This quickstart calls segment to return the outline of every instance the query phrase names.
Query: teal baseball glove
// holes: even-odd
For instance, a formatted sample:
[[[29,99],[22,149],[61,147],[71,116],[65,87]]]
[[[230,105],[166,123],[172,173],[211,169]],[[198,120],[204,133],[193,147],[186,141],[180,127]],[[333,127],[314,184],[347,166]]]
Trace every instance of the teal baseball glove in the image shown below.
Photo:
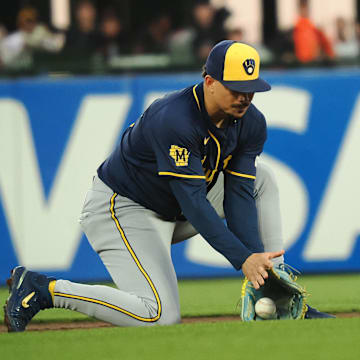
[[[277,267],[274,267],[268,271],[268,277],[265,281],[265,284],[257,290],[253,287],[252,283],[246,279],[243,281],[241,298],[242,300],[241,317],[243,321],[264,320],[255,314],[255,303],[261,298],[266,297],[270,298],[275,302],[276,308],[276,312],[273,318],[282,320],[287,319],[304,319],[307,308],[306,301],[306,292],[304,288],[296,282],[296,277],[291,270],[290,266],[285,264],[281,264]]]

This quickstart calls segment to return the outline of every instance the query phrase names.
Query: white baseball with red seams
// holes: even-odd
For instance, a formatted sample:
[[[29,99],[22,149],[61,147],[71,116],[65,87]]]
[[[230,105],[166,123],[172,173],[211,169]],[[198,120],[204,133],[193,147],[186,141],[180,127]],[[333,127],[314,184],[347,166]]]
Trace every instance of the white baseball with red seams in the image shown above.
[[[263,297],[258,300],[255,305],[255,309],[256,315],[262,318],[263,319],[273,319],[276,313],[276,307],[275,303],[272,299],[267,297]]]

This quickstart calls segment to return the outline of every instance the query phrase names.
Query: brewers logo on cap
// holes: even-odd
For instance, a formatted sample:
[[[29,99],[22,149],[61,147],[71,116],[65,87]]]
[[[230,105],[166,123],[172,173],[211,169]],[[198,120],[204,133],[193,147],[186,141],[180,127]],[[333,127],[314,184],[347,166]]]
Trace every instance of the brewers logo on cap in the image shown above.
[[[245,70],[245,71],[248,75],[252,75],[255,69],[255,60],[253,59],[247,59],[243,62],[243,66]]]
[[[259,92],[271,90],[271,86],[265,81],[259,77],[260,59],[258,52],[255,48],[247,44],[228,40],[224,40],[213,47],[207,59],[205,67],[207,74],[222,83],[225,87],[238,92]]]

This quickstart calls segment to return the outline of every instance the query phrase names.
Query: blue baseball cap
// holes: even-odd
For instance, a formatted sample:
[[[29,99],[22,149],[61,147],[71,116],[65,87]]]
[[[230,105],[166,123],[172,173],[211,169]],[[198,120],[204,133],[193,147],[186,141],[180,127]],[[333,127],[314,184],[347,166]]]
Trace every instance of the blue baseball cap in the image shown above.
[[[238,92],[264,92],[270,90],[271,86],[264,80],[259,77],[260,61],[260,57],[256,49],[246,44],[229,40],[224,40],[214,46],[208,56],[205,66],[206,72],[212,77],[222,83],[225,87]]]

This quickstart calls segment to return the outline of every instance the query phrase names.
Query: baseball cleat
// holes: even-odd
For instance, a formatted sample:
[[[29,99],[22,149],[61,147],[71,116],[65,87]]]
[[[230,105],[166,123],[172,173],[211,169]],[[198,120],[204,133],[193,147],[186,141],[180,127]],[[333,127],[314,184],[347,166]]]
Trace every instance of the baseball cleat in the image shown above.
[[[307,305],[307,310],[305,314],[305,319],[313,319],[330,318],[336,318],[336,316],[326,313],[318,311],[318,310]]]
[[[7,281],[10,294],[4,306],[4,321],[8,328],[8,332],[19,332],[24,331],[27,325],[34,316],[41,310],[53,307],[53,302],[52,297],[49,291],[49,282],[56,280],[35,272],[29,271],[24,267],[18,266],[11,271],[11,277]]]

